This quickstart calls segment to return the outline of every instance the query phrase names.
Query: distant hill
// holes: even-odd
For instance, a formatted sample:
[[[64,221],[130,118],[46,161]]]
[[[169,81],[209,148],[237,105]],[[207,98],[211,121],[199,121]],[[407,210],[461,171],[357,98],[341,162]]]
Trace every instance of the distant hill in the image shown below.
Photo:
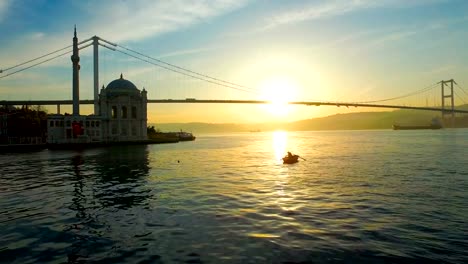
[[[157,129],[164,132],[175,131],[180,131],[180,130],[188,132],[199,133],[210,133],[233,132],[243,132],[248,131],[248,125],[243,124],[223,123],[218,123],[216,124],[212,123],[208,123],[195,122],[191,123],[152,123],[147,125],[153,126]]]
[[[430,124],[432,119],[433,118],[438,116],[436,112],[405,110],[396,110],[398,111],[384,112],[366,112],[343,114],[338,114],[321,118],[316,118],[289,123],[292,130],[350,130],[373,129],[391,129],[393,124],[401,124],[424,125]]]
[[[440,118],[440,112],[425,111],[417,110],[394,110],[396,111],[376,112],[365,112],[342,114],[337,114],[325,117],[304,120],[286,123],[269,123],[247,124],[221,123],[223,124],[203,123],[198,122],[190,123],[162,123],[148,124],[153,126],[162,131],[177,131],[181,130],[196,133],[248,132],[279,130],[299,131],[320,130],[354,130],[377,129],[392,129],[392,124],[409,125],[429,125],[433,118]],[[468,115],[464,117],[457,118],[457,127],[468,127]],[[458,106],[457,109],[461,109],[468,110],[468,105]]]

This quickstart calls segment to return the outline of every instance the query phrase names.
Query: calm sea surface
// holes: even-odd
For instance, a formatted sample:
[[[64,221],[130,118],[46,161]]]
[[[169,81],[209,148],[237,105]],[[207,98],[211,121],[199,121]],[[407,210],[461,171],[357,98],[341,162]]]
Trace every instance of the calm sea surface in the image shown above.
[[[213,135],[198,135],[196,141],[171,144],[93,149],[82,151],[46,151],[18,154],[0,154],[0,262],[15,263],[313,263],[468,263],[468,129],[434,131],[389,131],[266,132]],[[291,165],[283,165],[280,158],[289,150],[306,159]]]

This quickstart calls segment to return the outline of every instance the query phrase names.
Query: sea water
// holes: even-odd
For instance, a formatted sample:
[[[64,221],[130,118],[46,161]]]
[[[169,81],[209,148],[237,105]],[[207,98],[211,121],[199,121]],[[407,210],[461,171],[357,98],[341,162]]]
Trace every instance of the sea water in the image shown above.
[[[208,135],[198,135],[195,141],[170,144],[100,148],[81,151],[45,151],[29,153],[0,154],[0,262],[15,263],[304,263],[468,263],[468,133],[467,129],[439,130],[399,131],[382,130],[378,131],[269,132]],[[288,150],[302,157],[297,164],[282,164],[281,158]]]

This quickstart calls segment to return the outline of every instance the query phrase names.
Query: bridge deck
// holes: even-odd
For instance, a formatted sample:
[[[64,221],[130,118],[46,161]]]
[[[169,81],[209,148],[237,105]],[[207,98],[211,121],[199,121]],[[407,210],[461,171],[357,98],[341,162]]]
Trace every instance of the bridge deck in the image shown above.
[[[410,106],[392,105],[370,104],[343,102],[306,101],[294,101],[287,104],[313,106],[329,106],[360,107],[381,108],[406,109],[432,111],[441,111],[441,108],[431,107],[418,107]],[[215,100],[193,99],[148,99],[148,103],[167,103],[171,104],[175,103],[204,104],[243,104],[269,104],[269,101],[261,100]],[[0,105],[72,105],[72,100],[18,100],[8,101],[4,100],[0,101]],[[94,100],[80,100],[80,104],[94,104]],[[453,112],[458,113],[468,113],[468,110],[461,110],[455,109]],[[446,109],[446,112],[452,112],[450,109]]]

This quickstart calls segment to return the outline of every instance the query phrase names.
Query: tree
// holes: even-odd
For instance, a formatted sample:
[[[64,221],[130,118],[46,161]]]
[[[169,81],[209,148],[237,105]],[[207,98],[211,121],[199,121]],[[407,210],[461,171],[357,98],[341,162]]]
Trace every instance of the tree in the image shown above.
[[[148,126],[147,129],[147,134],[148,136],[153,135],[160,133],[161,133],[160,129],[157,129],[153,126]]]
[[[40,106],[28,108],[24,106],[20,108],[14,107],[0,107],[0,112],[6,121],[2,121],[2,126],[7,126],[2,128],[2,136],[7,138],[8,137],[45,137],[47,133],[47,113]]]

